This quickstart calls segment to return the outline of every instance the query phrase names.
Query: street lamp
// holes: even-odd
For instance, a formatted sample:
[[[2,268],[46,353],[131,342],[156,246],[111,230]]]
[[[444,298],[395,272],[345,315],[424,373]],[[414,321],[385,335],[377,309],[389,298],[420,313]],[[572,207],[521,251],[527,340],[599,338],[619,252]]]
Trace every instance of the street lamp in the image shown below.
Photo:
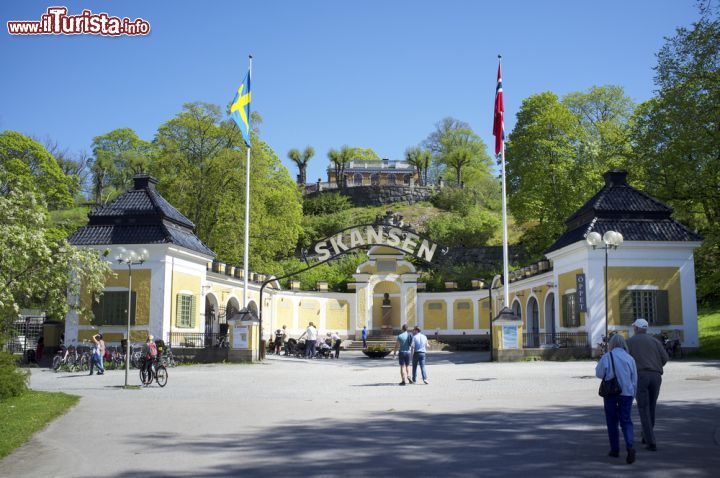
[[[594,250],[599,248],[605,251],[605,257],[604,280],[605,286],[604,290],[605,300],[605,332],[604,341],[607,345],[608,335],[608,251],[611,249],[617,249],[623,242],[623,237],[621,233],[610,230],[605,232],[602,237],[598,232],[592,232],[587,235],[586,241]]]
[[[130,358],[130,338],[132,295],[132,265],[141,265],[146,261],[149,255],[147,249],[142,249],[138,252],[131,250],[125,250],[124,248],[120,248],[119,253],[116,257],[117,263],[127,265],[129,274],[128,277],[128,307],[127,330],[127,334],[126,338],[127,342],[126,350],[125,379],[125,387],[128,388],[128,381]]]

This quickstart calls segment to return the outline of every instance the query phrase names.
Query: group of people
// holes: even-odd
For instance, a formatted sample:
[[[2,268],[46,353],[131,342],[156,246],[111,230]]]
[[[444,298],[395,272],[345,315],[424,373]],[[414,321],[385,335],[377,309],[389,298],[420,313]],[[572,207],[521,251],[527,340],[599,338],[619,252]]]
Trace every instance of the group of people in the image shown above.
[[[400,386],[417,383],[417,372],[418,364],[420,367],[423,384],[429,384],[426,370],[427,338],[422,332],[420,327],[416,326],[409,332],[407,325],[403,323],[401,332],[397,337],[393,351],[393,356],[398,356],[401,379]],[[410,374],[410,364],[412,361],[412,377]]]
[[[620,394],[616,395],[604,396],[604,409],[610,445],[609,457],[619,457],[620,449],[618,424],[622,430],[627,452],[626,462],[630,464],[635,461],[634,432],[631,416],[633,398],[637,402],[642,428],[642,442],[649,451],[657,451],[657,444],[654,432],[656,405],[662,382],[663,368],[669,358],[662,343],[654,337],[647,334],[648,322],[640,317],[632,324],[635,335],[626,341],[622,335],[616,333],[610,337],[608,344],[608,352],[602,356],[596,367],[596,376],[607,381],[615,378],[619,384]]]
[[[298,340],[305,338],[305,358],[313,358],[318,350],[327,350],[334,354],[334,358],[338,359],[339,357],[342,340],[338,332],[328,332],[325,338],[321,337],[313,322],[309,322],[308,326]],[[284,355],[290,355],[289,344],[289,336],[286,325],[282,325],[282,329],[275,330],[274,347],[274,354],[279,355],[281,350],[284,350]]]

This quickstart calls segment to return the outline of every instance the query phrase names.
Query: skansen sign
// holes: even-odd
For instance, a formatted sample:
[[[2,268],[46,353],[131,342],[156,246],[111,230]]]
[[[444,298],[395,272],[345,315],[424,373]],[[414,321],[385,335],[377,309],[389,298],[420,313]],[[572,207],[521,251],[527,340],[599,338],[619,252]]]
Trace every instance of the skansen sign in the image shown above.
[[[442,249],[435,243],[404,227],[376,224],[374,225],[364,225],[356,226],[343,230],[324,240],[317,242],[312,249],[319,261],[324,262],[334,257],[356,249],[374,246],[387,246],[401,251],[427,262],[432,262],[438,250],[443,255],[449,252],[447,248]]]

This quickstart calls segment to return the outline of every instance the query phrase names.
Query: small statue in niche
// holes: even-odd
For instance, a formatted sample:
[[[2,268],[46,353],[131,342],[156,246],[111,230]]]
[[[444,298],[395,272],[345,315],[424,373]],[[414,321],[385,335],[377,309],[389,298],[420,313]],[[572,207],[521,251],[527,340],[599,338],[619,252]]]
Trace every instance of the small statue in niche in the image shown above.
[[[391,304],[390,298],[389,297],[389,293],[384,293],[384,296],[382,304],[384,306],[390,306]]]

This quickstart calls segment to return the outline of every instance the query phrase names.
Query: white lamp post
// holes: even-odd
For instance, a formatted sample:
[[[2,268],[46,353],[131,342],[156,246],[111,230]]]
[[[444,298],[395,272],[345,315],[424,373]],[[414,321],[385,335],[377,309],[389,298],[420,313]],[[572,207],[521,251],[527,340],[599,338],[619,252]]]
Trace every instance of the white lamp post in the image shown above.
[[[130,336],[132,304],[132,265],[141,265],[147,260],[149,255],[147,249],[142,249],[138,252],[121,248],[118,255],[116,256],[116,260],[119,264],[123,264],[127,265],[129,274],[128,279],[128,307],[127,330],[126,341],[127,339],[125,373],[125,387],[128,388],[128,380],[130,360]]]
[[[605,331],[604,342],[607,343],[608,337],[608,251],[611,249],[617,249],[623,242],[623,237],[621,233],[611,230],[605,232],[602,237],[598,232],[593,232],[589,233],[586,239],[587,243],[594,249],[601,249],[605,251],[605,258],[604,279],[605,285],[604,289],[605,301]]]

